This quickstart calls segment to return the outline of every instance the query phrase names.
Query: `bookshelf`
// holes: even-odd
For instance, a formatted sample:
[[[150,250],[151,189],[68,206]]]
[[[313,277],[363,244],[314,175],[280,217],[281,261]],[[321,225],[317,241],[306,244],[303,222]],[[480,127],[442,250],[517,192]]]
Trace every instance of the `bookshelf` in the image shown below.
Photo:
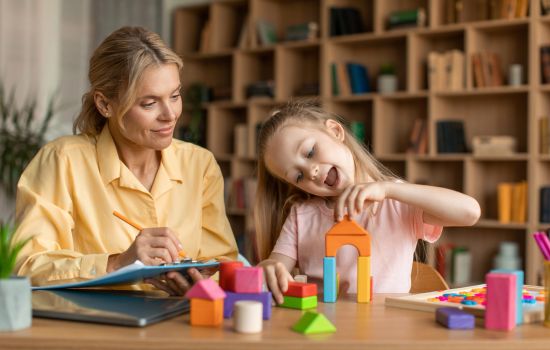
[[[365,141],[376,157],[393,171],[408,181],[446,187],[470,194],[482,205],[482,217],[476,226],[469,228],[447,228],[440,242],[466,246],[472,254],[472,282],[481,281],[489,269],[502,241],[511,241],[518,244],[528,284],[540,283],[542,258],[530,233],[550,228],[550,224],[541,224],[539,216],[539,187],[550,186],[550,156],[539,152],[540,137],[538,119],[550,113],[550,84],[542,84],[540,47],[550,43],[550,15],[545,15],[539,0],[529,0],[528,16],[506,19],[493,8],[500,1],[410,0],[395,1],[375,0],[221,0],[177,8],[173,15],[173,48],[184,58],[183,89],[198,81],[213,89],[231,89],[230,97],[203,103],[206,116],[206,146],[215,154],[230,188],[232,179],[253,178],[255,169],[255,135],[257,126],[274,107],[298,96],[317,98],[323,107],[365,127]],[[517,139],[517,153],[507,156],[475,156],[471,153],[437,153],[437,122],[447,119],[463,121],[467,146],[474,136],[507,135]],[[435,90],[428,87],[427,55],[431,52],[442,52],[459,49],[464,55],[464,87],[458,90]],[[497,184],[501,182],[518,182],[523,180],[528,182],[527,222],[502,224],[498,220]],[[331,64],[336,62],[356,62],[367,68],[372,92],[333,96]],[[498,54],[505,82],[503,86],[476,87],[471,54],[487,49]],[[253,223],[249,205],[227,206],[228,215],[245,255],[252,259]],[[362,30],[348,35],[331,36],[331,7],[353,7],[362,19]],[[424,8],[426,16],[425,25],[416,27],[388,29],[387,19],[394,11]],[[427,124],[428,145],[426,154],[406,153],[411,131],[417,117],[423,119]],[[388,63],[394,67],[397,78],[397,91],[387,94],[378,93],[376,78],[381,66]],[[299,41],[284,41],[286,27],[307,22],[316,22],[319,30],[315,37]],[[270,22],[279,41],[262,46],[257,26],[258,21]],[[247,97],[247,86],[258,81],[272,82],[272,96]],[[522,64],[524,82],[518,86],[505,85],[510,64]],[[236,154],[235,126],[246,124],[246,153]],[[427,246],[428,263],[435,264],[435,250]],[[462,11],[451,10],[458,2]],[[183,114],[182,123],[189,117]]]

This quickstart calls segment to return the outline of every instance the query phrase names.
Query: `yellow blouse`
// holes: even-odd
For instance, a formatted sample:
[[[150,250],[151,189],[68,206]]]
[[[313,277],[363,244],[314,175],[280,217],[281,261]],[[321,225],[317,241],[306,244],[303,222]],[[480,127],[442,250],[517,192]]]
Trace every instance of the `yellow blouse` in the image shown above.
[[[93,138],[81,135],[63,137],[44,146],[25,170],[18,184],[16,208],[16,222],[18,226],[15,238],[33,237],[20,254],[17,263],[18,274],[29,276],[33,285],[42,285],[72,282],[95,278],[105,274],[109,255],[125,251],[135,239],[138,230],[113,215],[114,209],[144,227],[169,227],[177,234],[187,255],[198,259],[220,256],[237,257],[237,246],[225,212],[223,194],[223,179],[220,169],[211,153],[203,148],[177,140],[163,150],[161,163],[150,192],[145,188],[118,157],[117,151],[109,130],[106,126],[99,136]]]

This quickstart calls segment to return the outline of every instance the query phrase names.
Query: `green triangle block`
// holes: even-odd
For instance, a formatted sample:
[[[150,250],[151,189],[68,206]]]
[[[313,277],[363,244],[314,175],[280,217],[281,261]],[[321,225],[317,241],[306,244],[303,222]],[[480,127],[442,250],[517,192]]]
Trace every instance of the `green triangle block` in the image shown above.
[[[331,333],[336,331],[335,326],[321,313],[310,311],[306,311],[300,319],[292,328],[295,331],[304,334]]]

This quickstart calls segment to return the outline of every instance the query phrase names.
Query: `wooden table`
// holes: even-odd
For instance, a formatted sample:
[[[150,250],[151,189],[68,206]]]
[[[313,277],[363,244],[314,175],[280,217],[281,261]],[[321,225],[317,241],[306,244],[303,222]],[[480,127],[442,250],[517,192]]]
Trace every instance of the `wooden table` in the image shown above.
[[[245,335],[233,333],[231,320],[225,320],[223,327],[215,328],[190,327],[187,315],[143,328],[134,328],[34,318],[32,327],[18,332],[0,333],[0,349],[132,349],[161,350],[174,349],[275,349],[280,350],[303,349],[369,349],[424,349],[465,350],[482,348],[535,350],[540,349],[550,350],[550,329],[539,324],[525,325],[508,332],[488,331],[479,327],[473,330],[449,330],[436,324],[433,313],[394,308],[384,306],[384,295],[376,295],[373,304],[357,304],[350,297],[333,304],[319,303],[318,311],[323,312],[337,327],[337,333],[324,335],[306,336],[294,332],[289,329],[300,317],[300,311],[274,307],[271,321],[264,321],[264,330],[261,334]]]

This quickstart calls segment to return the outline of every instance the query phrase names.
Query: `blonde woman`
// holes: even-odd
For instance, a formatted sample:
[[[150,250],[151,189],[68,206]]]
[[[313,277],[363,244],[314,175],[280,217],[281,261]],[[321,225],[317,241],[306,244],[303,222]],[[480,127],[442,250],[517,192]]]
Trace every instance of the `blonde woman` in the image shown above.
[[[237,247],[223,206],[223,179],[218,165],[210,152],[200,147],[173,139],[173,135],[182,107],[180,74],[183,64],[180,58],[164,44],[158,35],[140,27],[124,27],[110,34],[95,51],[90,61],[89,76],[91,88],[83,97],[82,109],[74,124],[75,136],[62,137],[44,146],[24,172],[18,184],[16,209],[17,237],[34,236],[20,256],[17,274],[30,276],[33,285],[57,284],[96,278],[139,260],[148,265],[174,262],[182,249],[192,258],[225,256],[236,259]],[[173,295],[183,295],[191,284],[180,274],[174,272],[161,279],[147,280],[154,286]],[[118,211],[145,229],[138,230],[113,215],[113,211]],[[192,280],[201,279],[201,274],[196,270],[190,270]]]

